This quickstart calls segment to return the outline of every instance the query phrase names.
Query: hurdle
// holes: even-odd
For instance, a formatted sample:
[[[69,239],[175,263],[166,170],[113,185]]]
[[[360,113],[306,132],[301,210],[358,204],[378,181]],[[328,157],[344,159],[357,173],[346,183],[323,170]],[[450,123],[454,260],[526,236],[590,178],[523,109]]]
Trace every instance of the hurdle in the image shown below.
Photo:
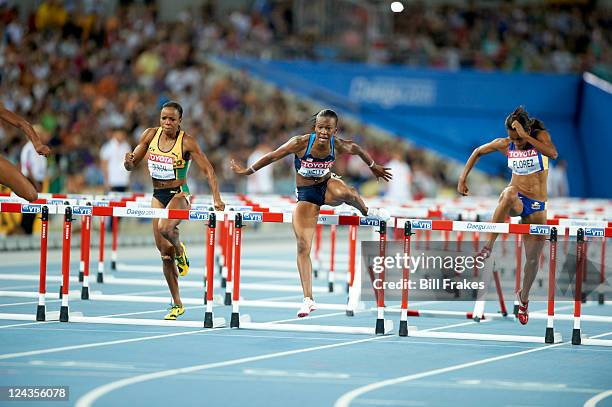
[[[376,328],[368,327],[336,326],[326,325],[302,324],[272,323],[245,322],[241,322],[240,305],[263,306],[268,306],[279,308],[286,306],[290,306],[294,309],[296,304],[291,303],[272,305],[262,301],[249,303],[240,299],[240,287],[241,289],[240,274],[241,241],[242,233],[242,213],[235,213],[235,234],[233,243],[234,249],[234,281],[232,305],[232,311],[230,323],[230,328],[239,329],[305,332],[333,333],[348,334],[365,334],[369,335],[378,334],[389,334],[393,329],[393,321],[389,320],[384,321],[381,325],[377,324]],[[317,304],[320,309],[333,309],[331,306],[321,307]]]
[[[583,278],[586,272],[586,268],[587,248],[585,238],[585,230],[582,228],[578,228],[577,233],[576,275],[575,276],[576,287],[574,301],[574,315],[572,337],[572,345],[588,345],[612,347],[612,340],[598,339],[594,339],[582,334],[581,327],[581,305],[583,301],[582,294],[582,288]]]
[[[498,320],[511,321],[514,319],[508,316],[503,296],[499,274],[495,268],[492,272],[500,307],[500,313],[484,313],[484,301],[480,300],[475,301],[473,312],[418,309],[389,309],[388,312],[400,314],[400,322],[405,321],[408,316],[415,317],[453,318],[468,319],[478,322],[481,320]],[[457,250],[460,250],[461,242],[463,238],[462,232],[465,231],[465,222],[458,220],[456,224],[451,221],[445,220],[439,221],[412,219],[398,219],[395,224],[396,229],[403,230],[403,234],[404,252],[406,256],[410,256],[410,244],[413,235],[418,238],[419,234],[413,232],[414,228],[418,232],[425,229],[427,242],[427,232],[431,233],[434,230],[440,230],[444,231],[445,240],[443,247],[445,251],[449,249],[448,240],[451,231],[458,231]],[[402,276],[403,281],[409,282],[409,275],[408,270],[402,270],[408,274]],[[478,240],[473,238],[474,248],[476,252],[478,248]],[[406,294],[406,298],[402,298],[402,302],[407,302],[407,291]],[[457,217],[463,219],[462,214]],[[477,277],[476,270],[475,277]]]
[[[405,286],[402,292],[402,306],[400,320],[400,336],[427,337],[446,339],[471,339],[495,341],[508,341],[546,343],[559,343],[562,339],[560,333],[554,332],[554,319],[570,320],[570,315],[554,315],[554,298],[557,240],[557,227],[549,228],[550,253],[548,303],[547,315],[536,313],[529,314],[531,319],[547,319],[546,333],[544,337],[508,335],[474,334],[446,332],[442,333],[410,332],[407,328],[407,316],[450,316],[469,317],[469,313],[437,311],[429,312],[413,311],[410,315],[407,308],[408,288]],[[576,345],[581,344],[603,346],[612,346],[612,340],[591,339],[587,337],[582,337],[580,332],[581,308],[582,299],[581,288],[583,277],[582,270],[585,266],[586,250],[584,243],[584,230],[580,228],[573,232],[569,229],[569,234],[576,234],[578,238],[577,254],[576,289],[574,304],[575,309],[574,316],[574,329],[572,335],[572,343]],[[404,252],[409,255],[412,220],[405,220],[405,237]],[[530,229],[525,228],[524,224],[513,228],[509,227],[505,233],[531,233]],[[608,323],[612,322],[612,317],[589,316],[591,321]],[[612,236],[612,231],[609,227],[602,231],[605,236]],[[407,278],[407,271],[403,270],[403,278]],[[447,227],[449,225],[437,225]]]
[[[547,333],[544,337],[520,335],[492,334],[471,333],[459,332],[438,332],[410,330],[408,326],[408,287],[406,283],[402,287],[402,295],[399,336],[404,337],[434,338],[441,339],[473,340],[490,341],[518,342],[525,343],[558,343],[562,341],[561,333],[554,333],[551,318],[547,329]],[[404,223],[404,254],[410,257],[410,248],[412,232],[412,221],[407,219]],[[444,311],[435,313],[429,313],[429,315],[450,316],[457,316],[470,317],[469,313],[454,312],[449,314],[441,314]],[[407,267],[403,268],[403,278],[408,280],[409,272]],[[418,310],[415,315],[421,316]],[[549,317],[551,309],[549,306]],[[426,311],[422,316],[427,315]],[[493,319],[491,315],[488,319]],[[553,305],[552,310],[555,310]],[[486,319],[486,314],[483,318]]]
[[[226,204],[223,220],[218,221],[217,243],[219,248],[219,253],[215,256],[222,288],[227,288],[228,269],[230,272],[232,267],[228,267],[227,249],[229,236],[230,230],[228,215],[235,211],[249,212],[261,216],[261,213],[271,213],[272,210],[282,212],[284,208],[268,207],[253,203],[252,201],[248,200],[246,205],[241,205],[237,201],[235,206]],[[135,208],[147,209],[151,205],[147,200],[147,196],[118,202],[110,202],[110,206],[114,207]],[[113,258],[112,264],[115,264],[111,268],[116,271],[133,271],[142,272],[151,271],[151,267],[142,267],[120,263],[118,259],[118,250],[113,250],[112,258]],[[215,209],[208,203],[192,203],[191,210],[199,210],[209,212]],[[326,209],[322,209],[321,214],[325,215],[336,214],[334,210]],[[265,271],[258,269],[257,273],[263,276]],[[257,259],[251,259],[247,260],[256,264]],[[192,202],[197,202],[195,194],[192,198]],[[115,232],[112,239],[117,240],[117,235]],[[231,295],[227,295],[228,301],[231,301]],[[244,274],[245,276],[250,273],[247,269]],[[279,222],[279,220],[274,220],[271,222]],[[259,264],[266,264],[260,261]],[[121,213],[120,217],[125,216]],[[277,216],[281,213],[275,213]],[[331,277],[333,282],[333,274]]]
[[[163,210],[159,211],[153,210],[149,210],[147,216],[138,216],[141,217],[167,217],[180,216],[181,219],[192,219],[193,210],[189,211],[183,210]],[[327,217],[327,224],[333,224],[333,221],[340,225],[359,225],[363,219],[356,216],[352,216],[332,215]],[[95,216],[101,216],[101,217],[114,215],[118,216],[122,216],[122,209],[125,213],[125,208],[117,207],[90,207],[90,213]],[[261,221],[267,221],[270,219],[275,219],[271,221],[280,222],[285,222],[291,218],[285,215],[287,214],[277,213],[266,213],[262,215]],[[64,273],[62,273],[62,294],[64,294],[62,300],[66,299],[66,313],[68,308],[67,301],[71,295],[69,289],[70,276],[66,281],[66,277]],[[57,205],[54,213],[59,213],[62,208],[67,212],[70,208],[72,211],[71,216],[76,214],[81,211],[75,210],[74,207],[69,205],[65,207],[60,205]],[[207,263],[207,282],[206,287],[207,291],[207,295],[206,297],[207,301],[206,306],[210,303],[212,308],[212,297],[210,297],[211,301],[208,301],[209,298],[208,293],[209,287],[212,288],[216,284],[208,284],[208,270],[214,270],[214,267],[209,267]],[[517,225],[515,226],[524,232],[521,233],[529,233],[528,231],[529,225]],[[326,332],[327,327],[323,326],[322,325],[321,330],[316,330],[319,328],[313,325],[314,328],[306,328],[309,329],[313,329],[317,332]],[[275,326],[269,329],[278,330],[291,330],[290,327],[281,327]],[[386,321],[384,321],[384,333],[388,333],[389,323]],[[376,329],[372,330],[368,329],[356,333],[372,333],[376,333]],[[214,259],[214,233],[212,238],[213,246],[213,256],[207,256],[207,260]],[[244,326],[241,328],[248,328],[251,322],[247,322],[239,319],[239,323],[244,321]],[[124,279],[113,278],[109,278],[109,284],[114,280],[118,283]],[[239,254],[234,260],[233,267],[234,271],[236,268],[236,262],[239,261]],[[342,329],[338,328],[335,332],[349,333],[346,329]],[[64,237],[66,236],[70,237],[70,233],[66,233],[66,222],[65,220],[64,233]],[[511,229],[511,233],[517,233],[516,230],[512,231],[515,228],[505,225]],[[1,204],[0,209],[3,211],[8,208]],[[453,222],[447,221],[438,221],[441,222],[450,222],[450,226],[452,231]],[[94,299],[97,294],[92,292],[91,295],[91,299]],[[607,237],[610,231],[606,228],[605,234]],[[64,268],[64,264],[67,262],[62,262],[62,271]],[[87,216],[83,213],[78,213],[78,214],[82,216]],[[106,298],[110,301],[114,299],[111,297]],[[340,328],[345,328],[352,329],[353,327],[342,327]],[[288,324],[274,324],[277,325],[290,325]],[[251,326],[252,329],[256,329],[256,326]],[[137,281],[132,281],[136,284],[140,282]],[[195,215],[192,220],[196,220]],[[67,244],[63,242],[63,247]],[[243,288],[247,288],[247,286],[243,285]],[[62,306],[64,306],[64,301],[62,301]],[[384,301],[383,303],[383,313],[384,311]],[[239,262],[238,264],[238,270],[240,267]],[[235,236],[239,234],[236,231]],[[76,319],[72,322],[78,322]],[[217,325],[213,323],[213,326],[219,326]],[[331,327],[333,332],[335,328]],[[234,286],[236,283],[234,278],[234,280]],[[238,296],[238,300],[240,303],[240,299]],[[355,327],[353,328],[363,328],[361,327]],[[214,216],[214,213],[209,214]],[[431,228],[434,230],[438,230],[440,229],[435,229]],[[204,286],[202,284],[197,286]],[[237,239],[235,239],[234,242],[235,243]],[[448,332],[443,334],[449,334]],[[415,336],[414,334],[409,336]],[[40,291],[38,294],[41,295]],[[73,318],[68,318],[71,320]],[[208,218],[210,219],[210,215]],[[236,275],[234,272],[234,276]],[[122,284],[125,282],[121,282]],[[302,328],[298,328],[301,330]],[[42,252],[41,255],[42,258]]]
[[[607,239],[603,238],[601,246],[600,277],[599,283],[598,304],[603,305],[605,304],[604,291],[605,277],[606,251],[606,247]]]
[[[47,206],[41,207],[41,246],[40,257],[39,280],[39,284],[38,303],[36,313],[36,321],[44,321],[46,318],[46,307],[45,303],[46,291],[46,279],[47,257],[48,230],[49,210]]]
[[[104,317],[88,317],[79,312],[69,313],[69,298],[79,298],[78,293],[69,291],[69,284],[71,280],[78,281],[78,277],[70,277],[70,256],[71,226],[73,211],[88,218],[97,209],[90,207],[84,208],[72,205],[54,207],[54,214],[64,210],[64,224],[62,232],[62,258],[61,262],[62,276],[57,280],[61,281],[60,294],[56,297],[62,300],[59,313],[47,313],[45,307],[46,285],[47,278],[46,267],[48,231],[48,219],[49,209],[46,205],[40,209],[43,216],[43,226],[41,230],[41,264],[39,276],[39,291],[37,295],[39,299],[35,316],[30,316],[26,314],[0,314],[0,319],[19,320],[34,320],[38,321],[53,320],[58,317],[60,322],[76,322],[106,324],[122,324],[156,326],[177,326],[207,328],[217,328],[226,327],[225,318],[213,318],[212,309],[212,301],[207,301],[204,323],[195,321],[180,321],[176,324],[171,321],[144,319],[135,319]],[[153,302],[159,302],[161,297],[143,298],[139,296],[105,295],[93,291],[89,297],[93,300]],[[209,228],[208,235],[213,237],[208,240],[208,253],[214,252],[214,229]],[[208,274],[212,277],[213,269],[213,258],[209,256],[210,260],[207,264]],[[103,217],[109,215],[107,208],[102,208],[100,213]],[[210,215],[214,222],[214,212]],[[208,291],[212,294],[212,285]],[[5,291],[2,295],[11,294]],[[248,317],[244,317],[244,321],[248,321]],[[0,206],[0,210],[7,209]],[[162,301],[167,303],[167,298]],[[15,295],[21,294],[15,291]]]

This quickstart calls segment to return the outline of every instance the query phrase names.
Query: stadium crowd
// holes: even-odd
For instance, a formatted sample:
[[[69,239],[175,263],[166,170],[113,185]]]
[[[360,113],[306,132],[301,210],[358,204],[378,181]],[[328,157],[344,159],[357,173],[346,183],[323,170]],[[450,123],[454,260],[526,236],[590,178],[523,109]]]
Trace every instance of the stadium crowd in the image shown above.
[[[319,108],[253,80],[245,73],[220,68],[211,56],[228,53],[264,57],[317,57],[318,42],[315,36],[296,34],[289,1],[260,1],[250,10],[237,10],[219,20],[210,1],[197,14],[182,13],[177,21],[169,22],[160,20],[155,4],[125,1],[113,14],[104,14],[103,2],[45,0],[24,20],[18,14],[18,10],[0,2],[0,97],[5,107],[39,124],[47,133],[54,151],[47,174],[50,191],[69,193],[108,189],[103,163],[109,159],[100,156],[100,150],[113,132],[124,131],[132,146],[145,128],[157,126],[159,106],[170,99],[179,100],[185,109],[183,127],[196,136],[215,167],[224,191],[232,191],[236,184],[227,164],[232,156],[246,162],[256,147],[260,151],[275,147],[294,135],[309,132],[311,115]],[[608,21],[605,16],[588,15],[589,27],[576,25],[576,10],[560,11],[547,16],[519,9],[507,20],[499,17],[503,11],[481,10],[462,14],[452,7],[445,6],[410,15],[411,23],[396,24],[405,39],[392,45],[374,41],[363,57],[367,61],[403,63],[454,68],[465,67],[534,70],[573,71],[610,59],[609,37],[600,25]],[[376,137],[376,131],[351,120],[342,120],[340,135],[359,141],[380,162],[396,161],[411,166],[414,196],[435,196],[442,191],[453,191],[457,175],[444,160],[405,145],[397,157],[390,154],[397,149],[397,139]],[[25,139],[13,129],[0,126],[0,153],[17,164]],[[291,193],[293,182],[291,159],[274,167],[275,192]],[[368,169],[344,157],[337,162],[338,171],[359,184],[365,182]],[[131,187],[136,190],[149,188],[146,171],[143,167],[132,176]],[[203,180],[193,173],[195,192],[205,192]],[[450,20],[452,30],[441,36],[440,22]],[[540,63],[536,66],[529,53],[537,53]],[[549,25],[559,32],[555,35],[547,35]],[[370,186],[371,193],[380,193],[377,186]],[[464,52],[474,56],[469,63]]]

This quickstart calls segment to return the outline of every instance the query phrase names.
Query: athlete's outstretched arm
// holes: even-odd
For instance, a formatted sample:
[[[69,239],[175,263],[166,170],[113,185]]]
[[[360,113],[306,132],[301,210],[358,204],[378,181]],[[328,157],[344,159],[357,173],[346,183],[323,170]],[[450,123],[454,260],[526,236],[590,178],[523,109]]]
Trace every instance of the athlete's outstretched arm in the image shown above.
[[[375,160],[370,156],[368,152],[364,150],[357,144],[352,141],[335,137],[334,142],[336,151],[340,153],[347,153],[353,155],[358,155],[368,166],[377,179],[382,178],[387,182],[393,178],[389,167],[384,167],[375,163]]]
[[[237,163],[232,159],[230,163],[232,170],[239,175],[250,175],[254,173],[258,170],[290,154],[299,152],[307,146],[309,136],[294,136],[288,141],[273,151],[266,154],[246,169]]]
[[[215,210],[221,211],[225,209],[225,205],[221,198],[214,168],[204,153],[200,148],[195,138],[189,135],[185,135],[183,139],[183,146],[184,152],[189,153],[198,166],[206,175],[213,198],[214,202]]]
[[[468,160],[459,179],[457,189],[460,194],[464,195],[468,195],[469,191],[466,181],[469,174],[472,169],[481,156],[497,151],[504,152],[508,148],[509,142],[509,138],[497,138],[490,142],[482,145],[478,147],[473,151]]]
[[[135,147],[134,151],[130,153],[126,153],[124,160],[124,166],[127,171],[132,171],[140,162],[145,157],[148,147],[156,132],[156,129],[152,128],[147,128],[143,133],[137,146]]]
[[[519,136],[529,142],[537,150],[541,153],[550,158],[556,161],[558,154],[556,148],[551,139],[550,135],[547,130],[543,130],[538,132],[538,138],[534,138],[527,133],[519,122],[515,120],[511,125],[516,131]]]
[[[40,155],[48,156],[50,153],[50,148],[41,142],[38,135],[29,122],[22,117],[16,114],[11,111],[6,109],[0,104],[0,118],[15,127],[23,131],[27,136],[32,143],[36,151]]]

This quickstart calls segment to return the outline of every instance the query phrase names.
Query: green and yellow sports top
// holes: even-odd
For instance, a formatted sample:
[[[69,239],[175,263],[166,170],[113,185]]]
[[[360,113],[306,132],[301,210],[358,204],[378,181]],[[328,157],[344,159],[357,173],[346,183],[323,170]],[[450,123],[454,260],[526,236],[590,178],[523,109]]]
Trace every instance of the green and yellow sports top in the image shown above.
[[[161,150],[159,146],[159,140],[163,129],[159,127],[148,148],[148,167],[151,177],[155,180],[165,181],[172,180],[181,180],[186,179],[190,161],[189,155],[183,155],[183,143],[184,131],[180,131],[172,148],[168,151]]]

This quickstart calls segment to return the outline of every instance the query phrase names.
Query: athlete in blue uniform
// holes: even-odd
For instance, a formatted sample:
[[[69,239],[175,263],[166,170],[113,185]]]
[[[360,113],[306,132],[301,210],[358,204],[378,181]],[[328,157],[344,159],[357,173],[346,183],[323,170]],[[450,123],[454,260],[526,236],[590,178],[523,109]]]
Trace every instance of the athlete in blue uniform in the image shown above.
[[[297,264],[304,294],[304,302],[298,313],[298,317],[304,317],[316,309],[312,294],[312,265],[310,257],[311,246],[321,204],[336,206],[345,203],[358,209],[364,216],[368,215],[368,209],[356,190],[332,174],[331,170],[337,154],[346,153],[359,156],[369,167],[376,177],[389,181],[392,177],[389,168],[376,164],[369,154],[354,142],[336,137],[338,120],[337,114],[332,110],[326,109],[316,113],[313,133],[294,137],[274,151],[265,155],[248,168],[244,168],[232,160],[231,165],[234,172],[240,175],[250,175],[262,168],[290,154],[295,154],[296,181],[298,202],[293,217],[293,227],[297,242]],[[380,213],[370,210],[369,216],[380,216]]]
[[[494,213],[492,222],[504,222],[507,216],[520,216],[523,224],[546,224],[547,218],[546,214],[548,159],[556,159],[558,154],[549,134],[541,121],[529,117],[523,107],[518,107],[505,121],[508,137],[496,139],[475,149],[468,160],[458,183],[458,192],[465,196],[469,192],[466,182],[468,174],[481,156],[497,151],[507,156],[508,166],[513,173],[509,186],[501,193],[498,205]],[[526,324],[528,320],[528,296],[537,272],[539,257],[544,244],[544,236],[525,235],[523,238],[526,256],[522,289],[517,294],[519,301],[519,319],[522,324]],[[485,258],[489,257],[498,233],[490,233],[487,242],[480,254]]]

